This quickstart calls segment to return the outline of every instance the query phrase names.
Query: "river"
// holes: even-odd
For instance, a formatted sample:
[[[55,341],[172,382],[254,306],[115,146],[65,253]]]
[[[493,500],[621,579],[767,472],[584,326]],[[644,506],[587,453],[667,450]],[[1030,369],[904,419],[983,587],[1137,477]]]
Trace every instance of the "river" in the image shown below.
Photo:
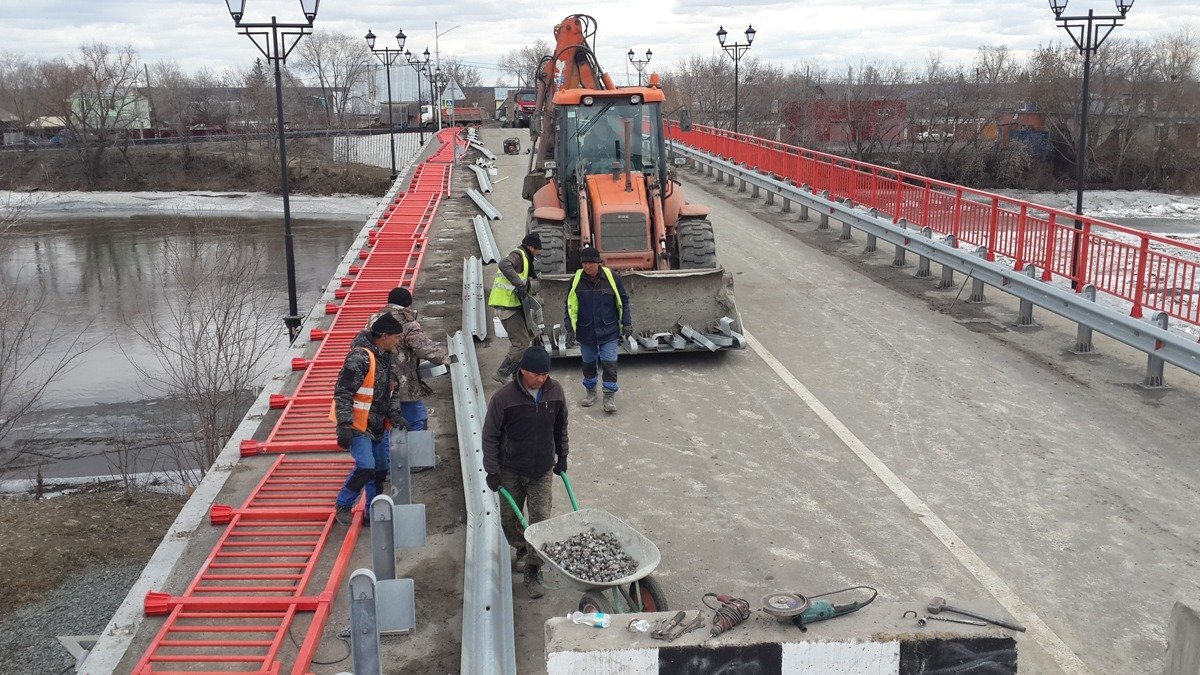
[[[30,291],[44,294],[47,305],[42,325],[63,336],[55,339],[46,359],[60,359],[75,334],[93,347],[44,393],[37,418],[15,430],[6,443],[25,446],[48,477],[105,473],[108,463],[96,457],[117,429],[138,436],[153,436],[156,422],[150,414],[161,401],[130,362],[157,370],[152,353],[130,328],[131,323],[163,310],[161,294],[153,292],[169,284],[158,262],[165,247],[233,236],[268,262],[261,280],[277,299],[281,350],[284,345],[282,317],[288,310],[281,217],[203,218],[156,215],[35,220],[6,233],[6,245],[0,252],[0,269]],[[361,226],[365,215],[352,219],[297,219],[293,224],[299,308],[302,316],[312,307]],[[26,477],[33,469],[28,467],[5,477]]]

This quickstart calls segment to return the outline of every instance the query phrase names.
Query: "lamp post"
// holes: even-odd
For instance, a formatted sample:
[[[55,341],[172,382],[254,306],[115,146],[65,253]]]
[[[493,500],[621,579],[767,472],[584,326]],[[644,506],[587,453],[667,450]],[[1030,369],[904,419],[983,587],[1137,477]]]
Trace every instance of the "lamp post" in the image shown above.
[[[423,106],[422,81],[424,72],[428,70],[430,62],[429,57],[430,55],[427,47],[424,52],[424,62],[419,59],[414,59],[410,51],[405,51],[404,54],[408,65],[413,68],[417,75],[418,95],[417,99],[419,106]],[[418,113],[419,142],[423,146],[425,141],[423,124],[420,111]],[[431,110],[431,119],[432,117],[432,108]]]
[[[430,88],[431,102],[431,119],[435,120],[436,125],[439,130],[442,128],[442,121],[440,115],[440,104],[439,97],[444,78],[441,69],[435,69],[431,63],[424,68],[427,75]],[[436,110],[436,117],[434,114]]]
[[[726,45],[727,31],[721,26],[716,34],[719,42],[724,51],[732,58],[735,64],[735,84],[734,121],[733,130],[736,134],[739,130],[739,62],[746,51],[750,48],[756,34],[751,24],[745,32],[747,42],[745,44],[737,43]]]
[[[316,17],[320,0],[299,0],[305,23],[280,23],[274,15],[268,23],[248,23],[242,21],[247,0],[226,0],[226,4],[237,29],[251,40],[267,60],[273,63],[276,99],[278,137],[284,217],[285,258],[288,289],[289,314],[283,318],[291,343],[298,337],[302,323],[297,304],[295,265],[289,201],[290,186],[287,168],[281,74],[281,66],[303,36],[310,34]]]
[[[1087,129],[1089,107],[1089,88],[1091,57],[1116,27],[1122,25],[1135,0],[1114,0],[1118,15],[1098,15],[1090,8],[1087,15],[1063,16],[1069,0],[1049,0],[1049,5],[1059,25],[1066,30],[1084,58],[1080,127],[1076,163],[1076,214],[1083,215],[1083,197],[1085,180]],[[1079,288],[1078,267],[1082,222],[1078,219],[1074,223],[1075,232],[1073,239],[1071,268],[1072,288]]]
[[[639,80],[639,87],[642,86],[642,74],[644,69],[651,59],[652,55],[652,51],[647,49],[644,60],[635,59],[635,53],[631,47],[627,55],[630,62],[637,69]]]
[[[402,53],[406,37],[402,30],[397,33],[396,38],[399,48],[394,50],[389,48],[375,49],[376,36],[369,30],[365,37],[369,48],[376,57],[385,67],[387,82],[389,133],[389,139],[391,154],[391,180],[395,181],[397,177],[396,157],[394,135],[393,103],[391,85],[390,67]]]

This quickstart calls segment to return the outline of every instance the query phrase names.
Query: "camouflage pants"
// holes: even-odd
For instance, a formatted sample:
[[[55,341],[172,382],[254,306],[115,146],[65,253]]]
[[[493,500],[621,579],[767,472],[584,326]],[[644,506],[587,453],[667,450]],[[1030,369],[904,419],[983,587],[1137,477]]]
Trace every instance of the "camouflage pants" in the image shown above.
[[[497,313],[510,341],[510,348],[505,357],[513,363],[519,363],[525,351],[533,342],[533,335],[526,323],[524,313],[520,311],[513,311],[501,308]]]
[[[501,470],[501,484],[512,496],[517,505],[525,510],[529,524],[540,522],[549,517],[552,509],[552,491],[554,474],[550,470],[540,477],[532,478],[506,470]],[[517,552],[517,559],[524,557],[528,566],[534,568],[539,567],[544,563],[538,556],[525,542],[521,527],[511,507],[501,498],[502,527],[508,542]]]

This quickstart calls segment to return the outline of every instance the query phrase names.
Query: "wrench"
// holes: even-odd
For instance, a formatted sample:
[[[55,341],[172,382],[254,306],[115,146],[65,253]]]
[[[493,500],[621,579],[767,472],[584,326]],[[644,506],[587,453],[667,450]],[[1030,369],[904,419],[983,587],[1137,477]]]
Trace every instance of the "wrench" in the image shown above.
[[[699,611],[695,618],[676,632],[666,636],[667,642],[672,642],[684,635],[688,633],[703,627],[704,623],[705,615],[704,611]]]

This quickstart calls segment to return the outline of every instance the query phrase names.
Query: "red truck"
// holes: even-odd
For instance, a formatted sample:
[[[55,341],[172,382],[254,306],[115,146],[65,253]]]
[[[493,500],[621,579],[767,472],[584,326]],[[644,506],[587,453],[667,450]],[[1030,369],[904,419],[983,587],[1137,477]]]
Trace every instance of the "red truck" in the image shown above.
[[[502,107],[502,126],[511,127],[529,127],[531,117],[536,109],[536,92],[532,89],[521,89],[510,93]]]
[[[441,122],[443,126],[455,125],[462,126],[477,124],[483,124],[487,119],[485,112],[482,108],[474,107],[457,107],[453,109],[441,108]],[[434,128],[438,122],[432,113],[432,105],[422,105],[421,124],[427,128]]]

